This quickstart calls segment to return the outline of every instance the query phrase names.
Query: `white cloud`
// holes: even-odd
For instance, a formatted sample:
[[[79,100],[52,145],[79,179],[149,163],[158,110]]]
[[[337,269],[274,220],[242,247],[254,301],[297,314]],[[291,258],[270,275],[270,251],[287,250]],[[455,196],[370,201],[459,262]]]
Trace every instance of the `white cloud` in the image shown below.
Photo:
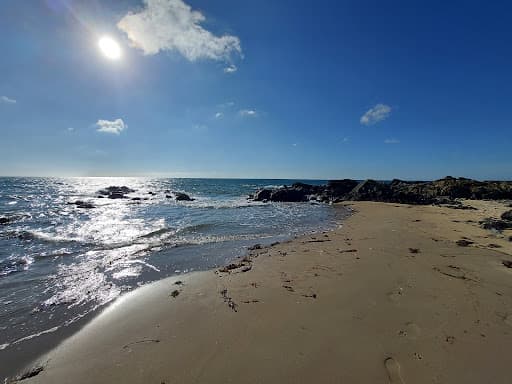
[[[297,145],[297,143],[292,143],[292,146],[296,147]]]
[[[228,60],[232,53],[242,54],[239,37],[230,35],[216,36],[209,31],[203,28],[200,24],[205,21],[205,16],[198,11],[193,11],[190,6],[180,0],[144,0],[144,6],[140,11],[127,13],[118,23],[117,27],[126,33],[134,46],[142,50],[145,55],[153,55],[163,51],[176,51],[192,62],[199,59]]]
[[[372,125],[377,123],[388,118],[391,112],[391,107],[387,105],[383,104],[378,104],[371,108],[360,118],[360,123],[364,125]]]
[[[385,139],[384,142],[386,144],[396,144],[400,143],[400,141],[396,139],[392,138],[388,139]]]
[[[346,143],[350,141],[350,138],[348,137],[344,137],[342,140],[343,143]]]
[[[218,119],[222,118],[224,115],[222,112],[218,112],[215,114],[215,118]]]
[[[114,134],[118,135],[124,130],[128,127],[121,118],[112,121],[106,120],[98,120],[96,124],[98,132]]]
[[[233,65],[230,65],[224,68],[224,73],[233,73],[237,71],[238,70],[237,66],[232,64]]]
[[[247,109],[243,109],[245,110],[240,110],[239,113],[242,117],[257,117],[258,115],[256,111],[255,110]]]
[[[0,99],[0,103],[11,104],[15,104],[17,101],[14,99],[12,99],[6,96],[1,96]]]
[[[223,108],[230,108],[234,106],[236,104],[232,101],[230,101],[219,105],[218,107]]]

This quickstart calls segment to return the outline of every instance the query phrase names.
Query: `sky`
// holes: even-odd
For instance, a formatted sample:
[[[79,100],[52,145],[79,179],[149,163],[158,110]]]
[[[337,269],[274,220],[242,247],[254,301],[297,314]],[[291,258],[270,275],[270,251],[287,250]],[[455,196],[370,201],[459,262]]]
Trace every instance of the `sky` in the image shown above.
[[[510,21],[512,2],[502,1],[263,0],[146,0],[142,1],[58,0],[1,0],[0,15],[0,176],[125,176],[353,179],[434,179],[448,175],[487,179],[512,179],[512,25]]]

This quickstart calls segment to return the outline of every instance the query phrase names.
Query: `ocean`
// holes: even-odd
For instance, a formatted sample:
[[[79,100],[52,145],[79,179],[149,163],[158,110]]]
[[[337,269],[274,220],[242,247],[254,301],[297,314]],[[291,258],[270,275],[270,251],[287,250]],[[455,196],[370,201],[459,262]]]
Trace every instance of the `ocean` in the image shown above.
[[[21,350],[24,343],[68,327],[131,289],[169,276],[218,267],[245,253],[248,247],[257,243],[268,244],[302,234],[334,227],[337,219],[333,208],[326,204],[294,203],[265,203],[248,201],[247,196],[259,188],[288,185],[299,180],[186,179],[98,177],[94,178],[0,178],[0,231],[0,352],[6,353],[11,349]],[[134,190],[121,200],[100,197],[99,191],[110,186],[126,186]],[[173,192],[185,192],[195,201],[178,201],[169,197]],[[74,204],[78,200],[90,204],[95,208],[81,208]],[[325,181],[303,181],[322,185]]]

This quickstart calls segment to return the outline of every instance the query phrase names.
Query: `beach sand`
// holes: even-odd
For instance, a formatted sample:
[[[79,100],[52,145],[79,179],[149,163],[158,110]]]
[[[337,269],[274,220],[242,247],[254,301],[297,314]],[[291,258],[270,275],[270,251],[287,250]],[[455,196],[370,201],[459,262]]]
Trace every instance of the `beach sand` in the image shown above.
[[[503,265],[502,260],[512,260],[511,230],[502,234],[480,229],[478,219],[498,216],[508,208],[499,202],[465,201],[478,210],[462,210],[429,206],[414,206],[365,202],[347,203],[355,212],[338,230],[301,237],[290,242],[251,251],[249,261],[229,272],[208,271],[166,279],[136,290],[115,302],[77,333],[41,359],[24,383],[404,383],[510,383],[512,336],[512,269]],[[466,246],[456,245],[463,238],[475,242]]]

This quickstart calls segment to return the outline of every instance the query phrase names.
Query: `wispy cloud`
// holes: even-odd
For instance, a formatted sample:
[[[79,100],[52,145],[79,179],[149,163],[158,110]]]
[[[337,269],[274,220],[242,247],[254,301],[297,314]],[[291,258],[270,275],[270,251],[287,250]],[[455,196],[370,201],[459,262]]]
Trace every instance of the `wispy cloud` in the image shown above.
[[[222,112],[218,112],[215,114],[215,118],[218,119],[219,119],[223,118],[224,114]]]
[[[204,28],[200,24],[205,21],[205,17],[201,12],[192,10],[190,6],[181,0],[144,0],[144,6],[140,11],[127,13],[118,23],[117,27],[126,33],[134,46],[142,50],[145,55],[153,55],[163,51],[176,51],[191,61],[202,59],[223,60],[228,61],[232,53],[241,54],[240,38],[232,35],[216,36]]]
[[[245,117],[257,117],[258,115],[258,114],[255,110],[249,109],[244,109],[239,111],[240,116]]]
[[[120,133],[128,127],[121,118],[112,121],[106,120],[98,120],[95,125],[96,125],[98,133],[99,132],[119,135]]]
[[[235,104],[235,102],[231,101],[223,103],[217,106],[220,108],[223,108],[224,109],[233,107]]]
[[[230,65],[224,68],[224,72],[230,74],[228,73],[233,73],[237,71],[238,70],[237,66],[232,64],[233,65]]]
[[[400,143],[400,140],[399,140],[392,138],[388,138],[390,139],[385,139],[384,142],[386,144],[396,144]]]
[[[371,108],[360,118],[360,123],[364,125],[372,125],[384,120],[388,118],[391,113],[391,107],[387,105],[383,104],[378,104]]]
[[[350,138],[348,137],[343,137],[342,140],[343,143],[348,143],[350,140]]]
[[[6,96],[1,96],[0,99],[0,103],[11,104],[15,104],[17,101],[14,99],[10,98]]]

